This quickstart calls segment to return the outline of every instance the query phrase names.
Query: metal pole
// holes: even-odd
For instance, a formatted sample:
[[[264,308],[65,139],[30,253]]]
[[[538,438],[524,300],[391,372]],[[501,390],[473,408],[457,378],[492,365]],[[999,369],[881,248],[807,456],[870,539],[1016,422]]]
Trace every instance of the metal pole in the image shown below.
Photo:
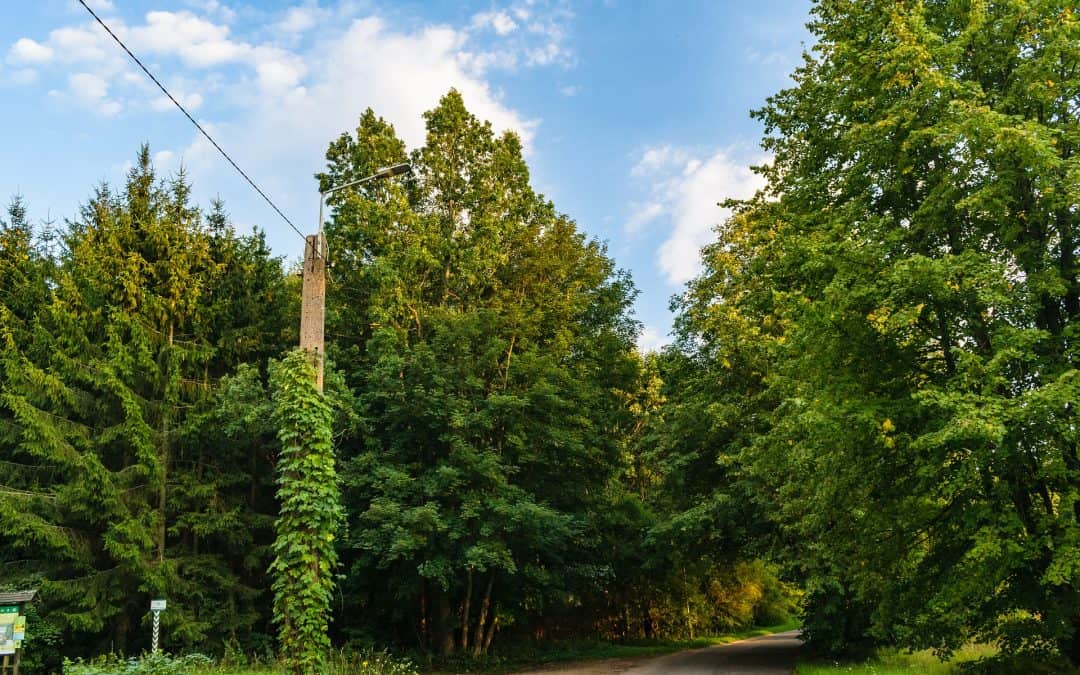
[[[157,653],[159,649],[160,618],[160,611],[154,610],[153,615],[152,642],[152,652]]]

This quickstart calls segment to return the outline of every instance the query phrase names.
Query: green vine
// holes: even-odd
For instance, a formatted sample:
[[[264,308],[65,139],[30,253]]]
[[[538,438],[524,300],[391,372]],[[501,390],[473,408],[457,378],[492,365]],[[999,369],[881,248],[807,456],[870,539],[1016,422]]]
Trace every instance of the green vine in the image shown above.
[[[334,585],[333,573],[337,560],[334,539],[343,517],[332,440],[332,409],[316,386],[314,371],[306,354],[298,350],[289,354],[271,372],[274,406],[274,420],[282,446],[277,465],[280,512],[276,523],[275,558],[269,569],[273,577],[274,609],[283,661],[290,673],[323,673],[327,671],[326,656],[330,645],[327,632],[330,606]]]

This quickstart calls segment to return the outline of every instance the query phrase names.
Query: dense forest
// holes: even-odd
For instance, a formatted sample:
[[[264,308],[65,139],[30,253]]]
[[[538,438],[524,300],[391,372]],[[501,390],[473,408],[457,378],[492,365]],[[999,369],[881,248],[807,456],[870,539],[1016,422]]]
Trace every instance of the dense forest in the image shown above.
[[[818,1],[810,24],[816,43],[787,87],[754,113],[765,129],[767,187],[718,226],[701,272],[674,300],[674,342],[659,353],[638,352],[633,283],[598,242],[532,187],[519,138],[472,116],[454,90],[425,115],[426,141],[410,152],[389,122],[368,109],[355,129],[328,144],[322,190],[407,160],[413,174],[334,193],[330,198],[326,389],[317,395],[289,384],[308,376],[297,354],[300,280],[258,233],[237,233],[223,204],[194,205],[187,175],[158,176],[144,145],[124,185],[96,187],[78,216],[62,224],[29,222],[22,199],[12,199],[0,232],[0,588],[40,588],[27,643],[29,668],[54,668],[63,657],[147,648],[150,597],[168,597],[163,646],[174,652],[274,654],[279,624],[297,608],[274,596],[295,547],[281,534],[305,519],[331,575],[306,601],[330,610],[324,645],[375,645],[476,658],[518,644],[587,636],[616,639],[703,635],[801,614],[808,643],[829,654],[887,645],[949,653],[971,641],[995,643],[1006,653],[1056,654],[1080,665],[1080,433],[1077,426],[1080,293],[1080,18],[1069,0],[876,2]],[[317,457],[314,507],[282,484],[309,457]]]
[[[282,442],[283,424],[302,431],[309,414],[331,420],[342,509],[321,520],[338,558],[330,634],[335,644],[376,644],[482,656],[500,639],[512,641],[593,635],[616,637],[702,634],[787,617],[794,597],[771,565],[741,557],[735,544],[687,549],[686,542],[713,535],[674,533],[656,527],[680,506],[664,483],[682,473],[662,470],[645,447],[650,418],[662,401],[657,361],[637,354],[632,283],[604,251],[532,188],[516,135],[497,136],[451,92],[427,116],[427,143],[409,155],[389,124],[368,110],[355,131],[330,143],[324,187],[367,175],[379,167],[408,159],[413,176],[334,195],[328,228],[330,273],[326,405],[295,416],[304,399],[274,381],[286,381],[299,321],[299,279],[268,251],[261,234],[237,235],[220,203],[205,212],[191,204],[186,176],[157,177],[145,146],[122,188],[99,187],[76,220],[59,229],[32,228],[17,198],[3,224],[3,379],[0,439],[4,452],[0,508],[5,586],[41,588],[40,619],[26,650],[37,658],[146,649],[149,598],[168,597],[162,630],[166,649],[267,654],[276,650],[274,621],[292,610],[273,601],[271,563],[282,558],[273,527],[282,503],[275,476],[297,461]]]

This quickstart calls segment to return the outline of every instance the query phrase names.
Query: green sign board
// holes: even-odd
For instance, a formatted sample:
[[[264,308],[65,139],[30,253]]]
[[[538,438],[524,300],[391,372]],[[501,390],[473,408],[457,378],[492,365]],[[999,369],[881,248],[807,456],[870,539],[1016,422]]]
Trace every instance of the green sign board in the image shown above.
[[[15,615],[6,614],[0,616],[0,655],[5,654],[14,654],[17,647],[14,637],[14,621]],[[10,617],[10,621],[3,621],[3,619]]]

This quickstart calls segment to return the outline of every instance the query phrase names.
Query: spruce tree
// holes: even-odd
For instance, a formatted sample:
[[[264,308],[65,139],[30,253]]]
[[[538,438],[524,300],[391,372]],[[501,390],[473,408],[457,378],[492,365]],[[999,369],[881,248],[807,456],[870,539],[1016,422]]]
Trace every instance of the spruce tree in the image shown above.
[[[279,262],[270,257],[259,237],[236,238],[220,215],[210,217],[221,225],[208,233],[199,210],[189,203],[190,187],[183,173],[165,181],[157,179],[145,146],[121,191],[102,186],[70,226],[51,282],[52,298],[28,319],[27,340],[18,340],[9,311],[3,321],[0,392],[0,448],[2,459],[25,466],[0,497],[0,517],[6,545],[1,555],[13,579],[40,580],[47,619],[66,630],[68,654],[135,649],[147,644],[148,598],[159,595],[171,599],[165,617],[165,645],[217,647],[222,639],[248,639],[267,606],[256,605],[265,568],[273,508],[270,462],[266,450],[235,441],[221,421],[218,379],[246,360],[257,361],[282,344],[289,311],[253,322],[260,332],[258,344],[240,337],[258,311],[289,307]]]

